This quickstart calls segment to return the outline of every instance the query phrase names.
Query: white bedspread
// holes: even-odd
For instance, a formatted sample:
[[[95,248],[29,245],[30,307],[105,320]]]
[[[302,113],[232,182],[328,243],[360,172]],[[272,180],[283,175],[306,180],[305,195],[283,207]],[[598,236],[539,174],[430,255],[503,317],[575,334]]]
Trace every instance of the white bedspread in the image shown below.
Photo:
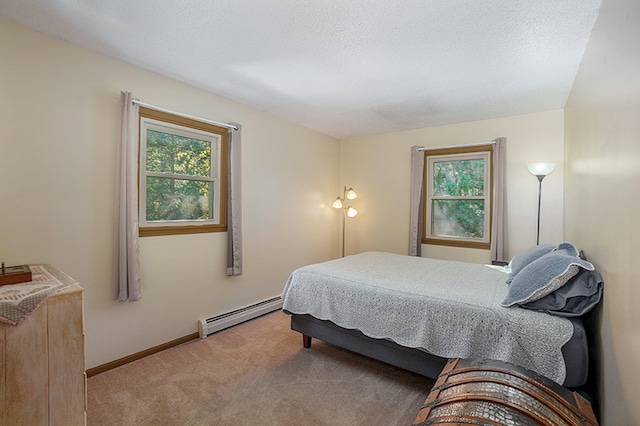
[[[483,265],[377,252],[368,252],[297,269],[291,274],[283,291],[284,310],[298,314],[309,314],[319,319],[328,320],[344,328],[357,329],[369,337],[391,340],[403,346],[423,349],[433,354],[447,358],[485,358],[509,362],[532,370],[562,384],[566,373],[561,347],[571,338],[573,326],[567,319],[516,307],[506,308],[499,305],[507,293],[506,273]]]

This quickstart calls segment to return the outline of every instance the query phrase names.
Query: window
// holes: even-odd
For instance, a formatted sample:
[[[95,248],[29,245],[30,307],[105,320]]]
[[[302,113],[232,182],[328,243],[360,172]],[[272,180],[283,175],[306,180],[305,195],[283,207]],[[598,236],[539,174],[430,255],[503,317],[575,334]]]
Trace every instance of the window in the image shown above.
[[[209,124],[142,107],[140,107],[139,206],[140,236],[166,235],[226,231],[227,173],[227,129]]]
[[[424,222],[422,242],[426,244],[432,244],[474,248],[490,249],[491,205],[491,161],[492,145],[478,146],[425,151],[424,183],[423,188]]]

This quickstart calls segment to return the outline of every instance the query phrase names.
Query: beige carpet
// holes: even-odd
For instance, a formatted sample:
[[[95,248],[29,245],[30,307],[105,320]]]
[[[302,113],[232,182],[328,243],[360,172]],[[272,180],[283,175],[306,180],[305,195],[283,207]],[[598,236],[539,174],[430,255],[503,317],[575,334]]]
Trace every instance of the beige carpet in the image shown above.
[[[315,340],[311,349],[303,349],[301,335],[289,329],[289,316],[278,311],[201,339],[159,353],[92,377],[88,379],[88,425],[382,425],[411,425],[433,384],[431,380]]]

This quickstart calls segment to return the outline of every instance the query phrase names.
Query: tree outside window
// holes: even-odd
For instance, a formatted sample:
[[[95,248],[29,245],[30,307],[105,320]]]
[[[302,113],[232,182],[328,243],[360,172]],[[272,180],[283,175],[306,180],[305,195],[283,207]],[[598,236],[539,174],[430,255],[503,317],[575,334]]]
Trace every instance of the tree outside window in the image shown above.
[[[491,147],[477,147],[459,148],[425,151],[425,181],[423,197],[425,208],[423,243],[478,248],[488,248],[490,241],[491,193]]]
[[[140,236],[226,231],[226,160],[227,130],[216,126],[141,107],[140,112],[140,197]]]

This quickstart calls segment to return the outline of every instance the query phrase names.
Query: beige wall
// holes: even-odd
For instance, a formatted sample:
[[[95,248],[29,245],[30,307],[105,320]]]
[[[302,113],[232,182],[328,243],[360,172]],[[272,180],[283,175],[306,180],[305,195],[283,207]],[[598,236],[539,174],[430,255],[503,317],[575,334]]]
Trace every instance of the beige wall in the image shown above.
[[[640,419],[640,406],[634,402],[640,387],[640,317],[635,309],[640,293],[635,277],[635,240],[640,234],[640,95],[640,51],[635,44],[640,38],[640,3],[634,0],[606,0],[588,47],[566,110],[466,123],[347,140],[342,143],[255,110],[149,72],[48,37],[0,19],[0,130],[0,258],[8,264],[48,262],[79,279],[86,290],[87,367],[92,367],[196,331],[196,318],[213,315],[278,295],[293,267],[339,256],[339,217],[329,205],[343,184],[354,187],[360,196],[352,203],[359,211],[358,217],[347,222],[347,254],[376,249],[406,254],[408,241],[410,146],[441,146],[472,143],[507,137],[509,256],[535,243],[537,180],[526,171],[526,162],[557,161],[557,170],[544,180],[541,242],[571,241],[580,246],[603,274],[606,288],[599,350],[602,358],[602,425],[632,424]],[[141,100],[196,115],[244,124],[243,157],[245,248],[245,275],[233,278],[225,277],[225,236],[221,234],[146,238],[141,242],[143,300],[131,304],[111,301],[112,235],[116,138],[121,90],[133,91]],[[489,260],[485,251],[458,251],[424,246],[424,256],[481,261]]]
[[[544,180],[541,213],[541,242],[558,243],[562,241],[563,155],[563,112],[558,110],[547,112],[494,119],[365,137],[343,141],[342,150],[343,163],[342,184],[354,187],[359,197],[351,203],[359,212],[358,217],[347,220],[346,254],[372,250],[387,251],[404,254],[408,253],[409,225],[410,148],[414,145],[433,147],[486,142],[502,136],[507,138],[507,200],[508,241],[510,257],[522,250],[536,244],[538,180],[527,171],[527,162],[550,161],[557,163],[556,170]],[[485,263],[490,260],[488,250],[460,249],[423,245],[423,256]]]
[[[604,0],[601,12],[592,33],[566,109],[565,224],[565,236],[578,244],[603,275],[605,285],[601,323],[601,336],[596,345],[603,364],[600,369],[602,413],[601,424],[606,426],[640,424],[640,404],[636,401],[640,391],[640,315],[637,307],[640,296],[640,284],[638,280],[638,239],[640,235],[640,90],[640,3],[636,0]]]
[[[339,218],[329,206],[339,188],[339,141],[181,83],[49,37],[0,19],[0,193],[0,258],[8,264],[50,262],[80,281],[85,290],[87,364],[90,368],[197,331],[197,318],[219,314],[279,295],[290,272],[298,266],[339,256]],[[143,101],[179,111],[220,121],[235,121],[243,124],[244,276],[226,278],[226,234],[215,234],[144,238],[141,242],[143,297],[140,302],[122,303],[112,301],[111,293],[116,139],[119,125],[120,95],[121,90],[131,91]]]

